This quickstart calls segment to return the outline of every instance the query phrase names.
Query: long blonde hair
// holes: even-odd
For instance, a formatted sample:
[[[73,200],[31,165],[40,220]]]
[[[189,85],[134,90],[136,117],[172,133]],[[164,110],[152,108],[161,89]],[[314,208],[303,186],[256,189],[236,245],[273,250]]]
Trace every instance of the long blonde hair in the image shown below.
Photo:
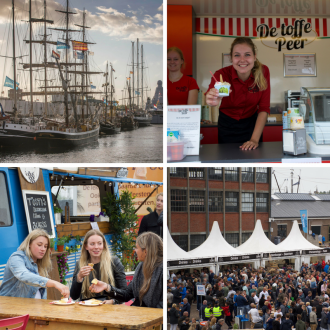
[[[86,249],[87,244],[88,240],[91,236],[96,235],[101,237],[103,241],[103,250],[101,256],[100,267],[101,281],[115,286],[115,281],[113,276],[112,267],[112,257],[108,248],[108,246],[103,233],[98,230],[91,230],[86,234],[82,245],[81,254],[79,262],[79,268],[81,268],[88,265],[91,261],[90,253]],[[95,295],[88,290],[91,284],[88,275],[83,282],[82,287],[82,296],[85,298],[90,298]],[[96,275],[93,269],[94,276]]]
[[[143,262],[143,266],[142,269],[144,277],[143,283],[140,289],[139,296],[140,303],[142,306],[142,300],[144,296],[148,291],[151,283],[151,278],[153,273],[156,268],[162,264],[163,260],[163,242],[161,238],[156,234],[152,232],[145,232],[138,236],[136,242],[142,250],[146,249],[147,251],[145,259]]]
[[[257,59],[256,58],[252,72],[254,76],[255,80],[255,81],[251,87],[253,88],[257,85],[260,91],[263,91],[267,89],[267,81],[263,74],[262,63]],[[253,42],[251,38],[247,37],[237,37],[233,42],[231,45],[230,54],[232,59],[233,53],[233,47],[239,44],[246,44],[251,48],[254,55],[256,55],[257,51],[256,45]]]
[[[40,276],[47,277],[52,268],[51,266],[50,253],[50,240],[48,235],[46,231],[41,229],[36,229],[29,233],[29,234],[21,244],[18,249],[19,250],[24,251],[27,256],[31,259],[33,259],[33,256],[31,252],[30,247],[31,243],[36,239],[41,236],[46,238],[48,242],[48,244],[46,252],[42,259],[37,259],[38,272]]]

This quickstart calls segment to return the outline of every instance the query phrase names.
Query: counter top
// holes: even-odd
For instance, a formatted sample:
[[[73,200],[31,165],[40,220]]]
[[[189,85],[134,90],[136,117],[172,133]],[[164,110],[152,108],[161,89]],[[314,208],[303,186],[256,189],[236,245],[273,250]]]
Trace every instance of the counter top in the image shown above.
[[[266,122],[265,126],[283,126],[283,123],[281,122]],[[218,124],[217,123],[214,123],[210,124],[201,124],[201,128],[207,128],[214,127],[218,127]]]
[[[248,151],[244,151],[239,148],[240,143],[222,144],[205,144],[200,147],[200,156],[187,156],[179,162],[190,162],[213,163],[250,163],[259,162],[263,163],[270,162],[282,162],[282,159],[289,159],[310,158],[321,157],[323,161],[330,161],[330,156],[318,155],[308,153],[297,156],[285,155],[283,153],[282,146],[282,142],[261,142],[257,149]]]

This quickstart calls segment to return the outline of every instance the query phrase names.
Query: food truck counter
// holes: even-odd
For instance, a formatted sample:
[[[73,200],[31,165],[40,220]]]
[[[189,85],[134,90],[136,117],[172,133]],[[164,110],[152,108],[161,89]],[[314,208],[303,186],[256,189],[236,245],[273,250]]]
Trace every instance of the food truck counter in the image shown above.
[[[258,162],[263,163],[272,162],[282,162],[282,159],[290,159],[294,160],[297,159],[321,157],[323,163],[330,163],[330,156],[318,155],[308,153],[296,156],[286,155],[283,154],[283,142],[261,142],[259,146],[256,150],[244,151],[239,148],[240,143],[222,144],[208,144],[200,146],[200,152],[199,156],[187,156],[179,162],[182,162],[221,163],[251,163]]]
[[[124,305],[112,305],[106,304],[99,306],[82,306],[77,303],[66,306],[59,306],[50,304],[51,300],[21,298],[9,297],[1,297],[0,302],[0,319],[9,318],[29,314],[29,321],[26,329],[31,330],[44,328],[48,330],[61,329],[79,330],[130,329],[137,329],[141,330],[154,329],[160,329],[160,326],[163,322],[163,310],[155,308],[132,307]]]

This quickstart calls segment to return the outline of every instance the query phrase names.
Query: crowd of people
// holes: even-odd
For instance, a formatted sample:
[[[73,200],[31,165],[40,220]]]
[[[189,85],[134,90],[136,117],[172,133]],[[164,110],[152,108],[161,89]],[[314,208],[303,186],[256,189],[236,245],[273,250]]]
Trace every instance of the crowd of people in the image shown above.
[[[234,317],[241,315],[240,317],[251,322],[251,328],[263,328],[269,330],[289,330],[294,328],[298,330],[330,330],[330,308],[329,304],[330,288],[329,276],[330,263],[323,260],[313,264],[303,263],[300,270],[294,270],[288,263],[282,268],[263,268],[255,269],[250,266],[241,268],[237,266],[225,269],[216,274],[210,269],[205,268],[201,270],[170,272],[167,282],[167,293],[168,319],[172,330],[178,327],[182,330],[220,330],[226,322],[228,329],[233,329]],[[206,296],[197,296],[197,285],[205,285]],[[192,304],[197,304],[199,318],[191,318]]]

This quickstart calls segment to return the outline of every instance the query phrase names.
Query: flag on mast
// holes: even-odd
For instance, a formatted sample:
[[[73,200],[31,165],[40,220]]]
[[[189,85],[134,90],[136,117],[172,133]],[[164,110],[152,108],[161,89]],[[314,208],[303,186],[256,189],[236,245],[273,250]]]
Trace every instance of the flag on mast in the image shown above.
[[[6,76],[4,85],[5,87],[9,87],[13,89],[14,87],[14,80],[11,79],[7,76]],[[16,84],[16,90],[18,90],[19,83],[17,81]]]
[[[60,59],[60,54],[55,52],[54,49],[52,52],[52,56],[50,56],[56,59]]]
[[[77,41],[73,41],[72,39],[72,42],[73,50],[86,51],[88,50],[88,46],[87,43]]]
[[[74,49],[73,53],[73,57],[76,59],[84,59],[84,54],[83,52],[75,51]]]
[[[63,42],[57,41],[57,45],[56,49],[70,49],[70,45],[67,44]]]

